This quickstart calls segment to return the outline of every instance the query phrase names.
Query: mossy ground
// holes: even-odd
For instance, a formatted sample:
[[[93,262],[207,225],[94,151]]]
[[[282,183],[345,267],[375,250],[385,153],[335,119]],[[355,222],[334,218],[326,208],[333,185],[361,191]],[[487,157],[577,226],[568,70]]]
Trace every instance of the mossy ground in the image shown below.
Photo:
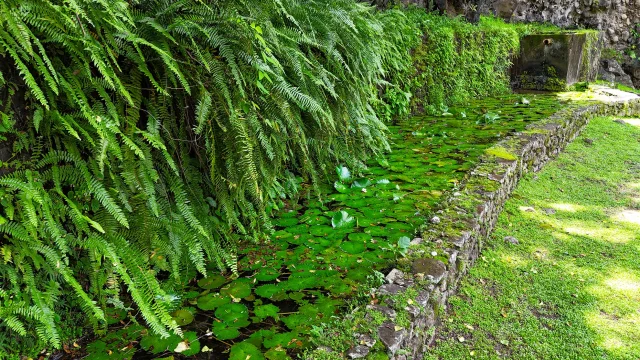
[[[581,137],[572,143],[562,155],[538,174],[527,176],[521,183],[501,215],[495,232],[471,273],[463,282],[458,295],[451,299],[449,317],[425,359],[640,359],[640,128],[616,123],[610,118],[598,118],[591,123]],[[507,235],[519,239],[519,245],[512,245],[503,240]]]

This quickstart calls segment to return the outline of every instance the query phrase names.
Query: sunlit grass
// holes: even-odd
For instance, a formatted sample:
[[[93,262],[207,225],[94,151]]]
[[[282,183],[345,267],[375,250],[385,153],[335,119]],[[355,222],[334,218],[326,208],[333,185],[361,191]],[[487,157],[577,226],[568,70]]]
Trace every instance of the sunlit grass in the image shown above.
[[[592,121],[583,136],[594,140],[592,147],[579,139],[569,146],[567,151],[535,177],[530,175],[522,181],[514,196],[506,205],[494,233],[469,277],[461,284],[460,295],[451,299],[450,315],[426,359],[634,359],[640,359],[640,212],[634,199],[640,199],[640,128],[615,123],[609,118]],[[504,236],[515,236],[519,241],[519,245],[506,244]]]

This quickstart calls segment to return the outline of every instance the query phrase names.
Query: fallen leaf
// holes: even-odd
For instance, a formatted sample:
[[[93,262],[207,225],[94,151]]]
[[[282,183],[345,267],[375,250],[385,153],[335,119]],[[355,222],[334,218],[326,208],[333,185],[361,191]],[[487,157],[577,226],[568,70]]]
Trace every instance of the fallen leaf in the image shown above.
[[[179,353],[181,353],[185,351],[191,349],[187,340],[184,341],[180,342],[174,350],[174,352]]]

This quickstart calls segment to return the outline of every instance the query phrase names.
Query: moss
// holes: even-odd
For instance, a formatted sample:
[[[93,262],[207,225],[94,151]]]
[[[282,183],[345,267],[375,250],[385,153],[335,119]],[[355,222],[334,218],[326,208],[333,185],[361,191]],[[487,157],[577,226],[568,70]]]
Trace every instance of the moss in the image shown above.
[[[513,161],[517,160],[517,156],[507,151],[504,147],[499,146],[495,146],[486,150],[485,149],[485,154],[507,160],[512,161]]]

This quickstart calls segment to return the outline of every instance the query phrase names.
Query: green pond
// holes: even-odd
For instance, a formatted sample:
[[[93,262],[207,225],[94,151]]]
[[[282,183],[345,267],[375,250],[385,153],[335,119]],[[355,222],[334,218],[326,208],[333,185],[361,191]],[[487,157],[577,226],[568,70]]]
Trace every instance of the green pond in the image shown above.
[[[375,272],[390,269],[447,192],[453,192],[487,148],[509,134],[524,129],[527,124],[547,117],[566,105],[550,94],[530,94],[525,100],[520,94],[475,101],[453,109],[444,109],[438,116],[418,116],[390,127],[393,151],[384,158],[371,160],[365,173],[355,175],[339,167],[333,183],[321,187],[323,202],[311,195],[304,197],[297,203],[290,203],[274,218],[275,232],[267,243],[243,245],[239,250],[239,278],[233,280],[214,273],[196,282],[174,315],[186,332],[186,342],[176,336],[163,340],[137,325],[111,331],[108,335],[90,344],[87,349],[92,359],[137,358],[144,359],[175,355],[174,350],[188,342],[190,349],[181,352],[182,357],[200,353],[197,358],[228,359],[288,359],[309,345],[309,338],[315,326],[334,320],[351,299],[366,296],[366,292],[376,281]],[[123,313],[113,312],[113,321],[125,318]]]

